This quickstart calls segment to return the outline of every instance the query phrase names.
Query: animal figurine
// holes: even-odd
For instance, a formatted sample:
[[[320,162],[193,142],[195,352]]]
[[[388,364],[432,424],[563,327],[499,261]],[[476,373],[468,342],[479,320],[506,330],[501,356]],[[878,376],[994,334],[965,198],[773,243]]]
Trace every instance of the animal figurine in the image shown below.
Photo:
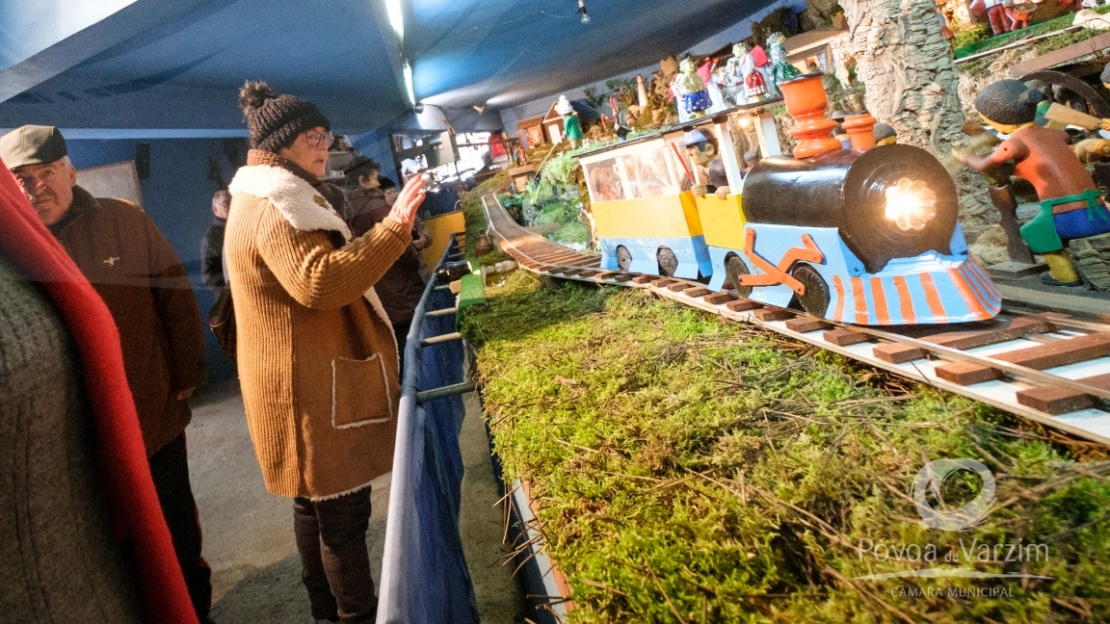
[[[1068,136],[1065,132],[1035,125],[1036,107],[1045,95],[1017,80],[1007,79],[988,84],[977,96],[975,106],[981,117],[998,132],[1010,136],[985,157],[979,157],[963,150],[954,150],[953,155],[972,170],[981,171],[1013,160],[1016,176],[1029,181],[1034,187],[1041,202],[1041,213],[1020,228],[1020,233],[1032,252],[1043,256],[1050,269],[1045,281],[1054,285],[1078,285],[1082,283],[1065,250],[1066,240],[1092,236],[1110,231],[1110,215],[1092,178],[1068,144]]]

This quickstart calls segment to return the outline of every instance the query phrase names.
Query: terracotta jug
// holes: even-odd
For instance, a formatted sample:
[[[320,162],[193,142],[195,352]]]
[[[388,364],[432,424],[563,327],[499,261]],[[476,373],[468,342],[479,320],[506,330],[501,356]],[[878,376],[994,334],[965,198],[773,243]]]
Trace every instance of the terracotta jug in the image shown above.
[[[482,234],[478,239],[475,249],[476,256],[483,256],[493,252],[494,246],[488,234]]]

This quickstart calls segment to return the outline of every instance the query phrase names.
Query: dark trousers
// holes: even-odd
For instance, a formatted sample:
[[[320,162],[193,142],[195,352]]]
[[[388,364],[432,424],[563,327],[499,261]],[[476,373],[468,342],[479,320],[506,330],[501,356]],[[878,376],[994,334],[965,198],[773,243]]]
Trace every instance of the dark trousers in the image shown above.
[[[294,498],[294,526],[297,546],[302,562],[302,580],[309,594],[312,616],[319,620],[339,621],[348,624],[372,623],[376,620],[377,599],[371,574],[366,538],[371,510],[370,487],[333,499],[314,502],[304,498]]]
[[[406,322],[393,324],[393,328],[398,348],[398,363],[403,375],[404,357],[406,341],[411,325],[411,320]]]
[[[149,458],[151,473],[164,517],[169,529],[177,558],[195,610],[200,621],[206,623],[211,604],[211,570],[201,555],[202,537],[196,505],[190,485],[185,437],[184,432]]]

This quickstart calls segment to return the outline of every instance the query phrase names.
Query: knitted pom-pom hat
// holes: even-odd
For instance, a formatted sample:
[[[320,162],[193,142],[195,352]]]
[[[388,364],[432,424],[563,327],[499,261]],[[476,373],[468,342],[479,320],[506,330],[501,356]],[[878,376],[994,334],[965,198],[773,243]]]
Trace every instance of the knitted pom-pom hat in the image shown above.
[[[252,147],[276,153],[281,149],[292,145],[300,133],[320,126],[330,131],[330,123],[314,103],[289,95],[278,95],[264,82],[248,82],[244,84],[239,95],[239,104],[246,117]]]

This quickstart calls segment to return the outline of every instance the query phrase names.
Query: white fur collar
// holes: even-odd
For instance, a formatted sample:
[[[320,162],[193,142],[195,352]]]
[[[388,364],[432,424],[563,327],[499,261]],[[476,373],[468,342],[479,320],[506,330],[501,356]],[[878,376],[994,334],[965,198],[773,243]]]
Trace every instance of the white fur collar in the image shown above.
[[[268,199],[294,228],[301,231],[315,231],[320,230],[340,232],[347,242],[352,238],[351,230],[326,199],[307,182],[285,169],[268,165],[253,165],[239,168],[229,187],[230,194],[244,193]],[[374,289],[370,288],[363,295],[387,327],[393,326]],[[394,334],[390,330],[389,334],[397,347]]]
[[[306,181],[285,169],[268,165],[254,165],[240,168],[229,186],[229,190],[232,194],[245,193],[268,199],[295,229],[305,231],[323,230],[340,232],[348,242],[352,236],[348,226],[325,198]]]

